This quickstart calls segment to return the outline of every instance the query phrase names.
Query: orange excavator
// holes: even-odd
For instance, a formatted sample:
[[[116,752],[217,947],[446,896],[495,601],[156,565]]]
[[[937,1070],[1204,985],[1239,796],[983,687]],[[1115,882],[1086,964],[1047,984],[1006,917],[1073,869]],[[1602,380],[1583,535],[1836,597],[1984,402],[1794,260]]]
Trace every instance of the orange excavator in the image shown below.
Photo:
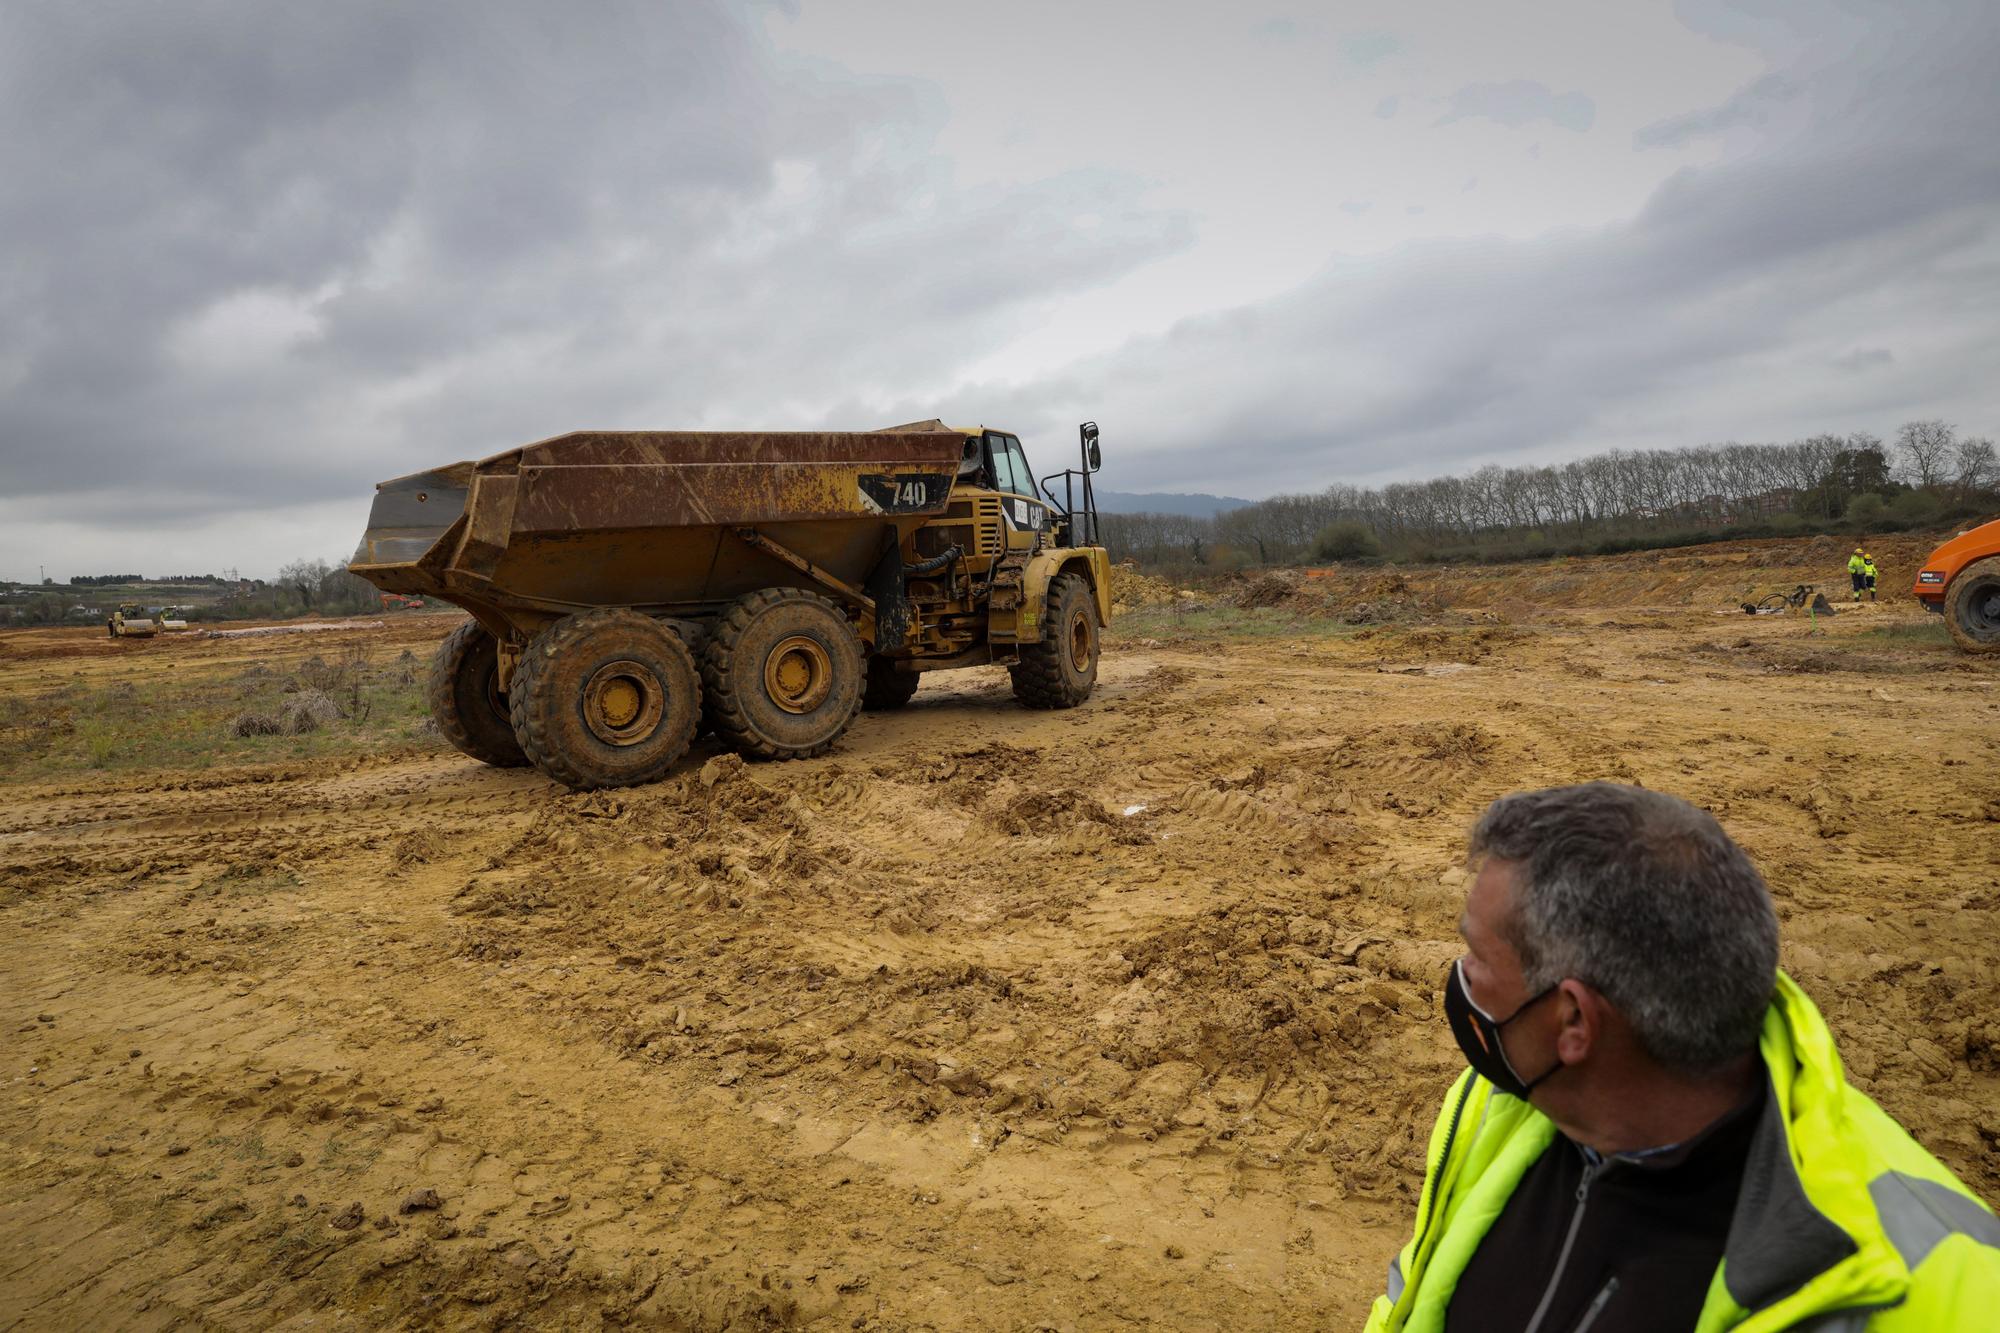
[[[1961,533],[1937,547],[1924,562],[1917,575],[1913,593],[1928,610],[1943,614],[1954,641],[1966,652],[2000,653],[2000,519]]]
[[[381,609],[385,612],[396,610],[421,610],[425,608],[425,602],[418,597],[387,593],[381,593],[380,598]]]

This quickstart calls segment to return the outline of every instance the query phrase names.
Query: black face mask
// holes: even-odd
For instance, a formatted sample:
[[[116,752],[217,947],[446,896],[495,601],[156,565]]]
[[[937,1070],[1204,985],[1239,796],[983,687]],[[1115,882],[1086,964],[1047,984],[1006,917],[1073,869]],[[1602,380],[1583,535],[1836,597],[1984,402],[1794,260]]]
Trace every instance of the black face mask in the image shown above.
[[[1444,1001],[1447,1018],[1455,1038],[1470,1067],[1499,1091],[1525,1100],[1531,1090],[1565,1066],[1559,1057],[1553,1066],[1532,1080],[1524,1081],[1510,1063],[1501,1039],[1501,1029],[1557,989],[1558,982],[1529,999],[1505,1019],[1496,1020],[1472,1001],[1462,978],[1462,959],[1455,962],[1447,978]]]

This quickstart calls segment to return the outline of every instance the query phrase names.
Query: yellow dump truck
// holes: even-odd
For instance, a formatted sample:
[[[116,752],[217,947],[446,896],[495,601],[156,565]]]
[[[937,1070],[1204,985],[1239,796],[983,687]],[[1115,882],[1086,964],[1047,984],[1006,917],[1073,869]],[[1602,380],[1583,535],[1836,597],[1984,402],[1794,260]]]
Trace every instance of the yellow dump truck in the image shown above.
[[[1033,708],[1071,708],[1090,696],[1110,607],[1109,558],[1097,541],[1092,476],[1101,460],[1095,423],[1081,426],[1081,464],[1037,485],[1017,437],[1009,432],[924,422],[871,432],[581,432],[381,483],[351,570],[385,592],[441,599],[472,613],[442,647],[431,671],[427,701],[443,734],[462,751],[492,765],[532,764],[572,788],[619,786],[657,780],[685,753],[702,719],[731,747],[754,759],[788,759],[825,753],[859,711],[906,704],[924,671],[993,664],[1009,667],[1017,699]]]

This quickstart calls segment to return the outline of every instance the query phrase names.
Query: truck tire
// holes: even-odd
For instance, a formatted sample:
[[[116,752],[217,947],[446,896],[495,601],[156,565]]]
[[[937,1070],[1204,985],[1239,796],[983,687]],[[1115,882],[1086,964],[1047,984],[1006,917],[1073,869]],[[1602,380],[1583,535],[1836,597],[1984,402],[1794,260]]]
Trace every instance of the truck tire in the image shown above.
[[[1076,574],[1058,574],[1049,584],[1044,619],[1044,642],[1021,645],[1018,663],[1010,668],[1015,698],[1026,706],[1045,709],[1071,708],[1087,700],[1096,680],[1099,649],[1099,627],[1088,582]]]
[[[575,789],[627,786],[658,780],[687,752],[701,708],[701,687],[692,655],[673,629],[635,610],[602,609],[569,616],[538,634],[524,652],[508,693],[513,727],[527,757],[550,778]]]
[[[904,707],[917,691],[922,680],[917,673],[897,670],[892,659],[872,656],[868,661],[867,678],[862,700],[863,710],[873,712],[890,711]]]
[[[704,648],[702,670],[710,718],[717,736],[748,758],[781,760],[812,757],[825,753],[848,726],[860,706],[865,674],[861,644],[849,620],[835,604],[813,593],[793,588],[769,588],[741,597],[716,619]]]
[[[1945,615],[1950,633],[1961,649],[1977,653],[2000,653],[2000,557],[1991,557],[1969,564],[1954,577],[1946,596]]]
[[[661,618],[660,622],[673,630],[687,647],[699,673],[709,629],[705,622],[673,618]],[[713,726],[710,709],[704,707],[698,712],[695,733],[696,740],[713,733]]]
[[[515,735],[508,710],[507,696],[498,690],[498,657],[496,640],[477,620],[467,620],[445,639],[434,657],[426,687],[426,703],[441,734],[460,752],[495,767],[519,767],[529,762]]]

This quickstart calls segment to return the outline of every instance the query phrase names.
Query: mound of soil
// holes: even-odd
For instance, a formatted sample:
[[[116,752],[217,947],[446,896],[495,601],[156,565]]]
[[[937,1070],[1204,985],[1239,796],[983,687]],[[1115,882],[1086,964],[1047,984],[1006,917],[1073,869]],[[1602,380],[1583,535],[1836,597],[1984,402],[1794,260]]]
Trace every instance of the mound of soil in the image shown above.
[[[1114,610],[1171,604],[1177,597],[1177,590],[1168,581],[1144,573],[1132,564],[1113,565],[1111,572],[1111,599]]]
[[[1224,590],[1219,600],[1228,605],[1245,608],[1276,608],[1310,618],[1330,619],[1345,624],[1380,624],[1436,619],[1446,612],[1446,600],[1435,590],[1418,590],[1403,572],[1279,569],[1245,577]]]

